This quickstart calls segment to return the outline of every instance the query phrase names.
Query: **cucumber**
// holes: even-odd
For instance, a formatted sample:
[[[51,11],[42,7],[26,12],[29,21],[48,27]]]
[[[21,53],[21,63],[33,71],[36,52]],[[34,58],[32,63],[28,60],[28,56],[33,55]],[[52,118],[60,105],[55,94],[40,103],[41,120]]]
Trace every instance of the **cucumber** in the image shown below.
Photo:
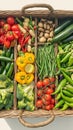
[[[70,36],[61,42],[66,43],[72,41],[73,41],[73,36]]]
[[[14,60],[12,59],[4,56],[0,56],[0,60],[3,61],[8,62],[12,62]]]
[[[10,57],[11,53],[11,48],[9,48],[6,53],[6,57]]]
[[[67,27],[72,21],[69,20],[65,22],[54,30],[54,35],[58,34],[59,33],[64,29],[66,28],[64,27]]]
[[[71,35],[73,32],[73,24],[70,25],[65,29],[54,37],[51,42],[54,43],[55,42],[59,42]]]
[[[5,75],[9,69],[11,64],[11,62],[8,62],[5,68],[4,69],[2,74],[4,74]],[[12,60],[13,58],[13,52],[10,57]]]

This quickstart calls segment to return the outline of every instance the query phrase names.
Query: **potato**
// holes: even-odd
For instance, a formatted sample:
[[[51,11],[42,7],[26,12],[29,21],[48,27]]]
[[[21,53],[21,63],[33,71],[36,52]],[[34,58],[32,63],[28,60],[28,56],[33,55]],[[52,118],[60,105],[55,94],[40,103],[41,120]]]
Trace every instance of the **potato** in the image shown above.
[[[45,34],[43,32],[40,32],[39,37],[41,37]]]
[[[49,34],[48,33],[44,33],[44,37],[47,38],[49,38]]]
[[[48,38],[47,41],[48,43],[48,41],[52,41],[52,38]]]
[[[48,28],[47,27],[46,21],[44,24],[44,29]]]
[[[49,34],[51,32],[48,30],[44,30],[46,31],[44,32]]]
[[[42,28],[38,28],[39,31],[44,32],[44,29]]]
[[[50,31],[53,31],[53,28],[51,26]]]
[[[39,42],[42,43],[46,42],[46,38],[44,36],[40,38],[39,37]]]
[[[41,19],[41,22],[45,22],[47,20],[45,19]]]
[[[44,23],[40,22],[38,23],[38,27],[43,28],[43,24]]]
[[[50,33],[50,37],[52,38],[54,34],[52,30]]]
[[[35,35],[34,30],[29,30],[30,35],[33,37],[35,37]]]
[[[49,30],[50,29],[50,25],[48,23],[47,25],[47,30]]]

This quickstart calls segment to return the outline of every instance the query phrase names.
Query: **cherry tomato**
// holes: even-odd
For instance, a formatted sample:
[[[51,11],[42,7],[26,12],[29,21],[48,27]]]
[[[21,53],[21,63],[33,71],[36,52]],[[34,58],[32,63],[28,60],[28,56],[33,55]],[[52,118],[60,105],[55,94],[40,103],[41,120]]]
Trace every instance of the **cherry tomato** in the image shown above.
[[[50,81],[49,83],[49,78],[45,78],[43,81],[43,86],[45,86],[49,85]]]
[[[4,44],[6,48],[9,48],[11,44],[9,40],[4,40]]]
[[[6,32],[11,30],[11,26],[8,24],[4,24],[4,26],[3,27]]]
[[[42,103],[42,99],[41,101],[40,99],[36,101],[36,106],[37,108],[41,108],[43,104]]]
[[[50,105],[52,110],[54,108],[54,104],[53,104]]]
[[[51,100],[51,104],[55,104],[55,99],[52,98]]]
[[[15,21],[14,17],[11,16],[7,18],[7,22],[9,25],[13,25],[15,22]]]
[[[55,77],[49,77],[50,82],[55,82]]]
[[[37,86],[38,90],[40,88],[42,88],[43,84],[43,82],[41,80],[37,82]]]
[[[48,105],[46,106],[45,107],[46,110],[51,110],[51,105]]]
[[[44,97],[46,101],[51,101],[51,97],[52,99],[51,95],[47,94],[45,94]]]
[[[55,88],[55,84],[50,84],[50,86],[53,90]]]
[[[6,38],[10,41],[14,40],[14,36],[12,31],[8,31],[6,34]]]
[[[52,94],[53,93],[53,89],[51,88],[47,88],[46,90],[46,94]]]
[[[0,22],[0,27],[3,27],[5,23],[4,19],[3,21],[2,19]]]
[[[20,30],[17,24],[15,24],[11,27],[12,31],[19,31]]]
[[[46,100],[43,95],[42,100],[43,104],[45,105],[49,105],[50,103],[50,101],[46,101]]]
[[[0,36],[4,34],[4,29],[2,28],[0,28]]]
[[[42,96],[43,92],[43,91],[39,89],[38,91],[37,89],[37,96],[40,97]]]

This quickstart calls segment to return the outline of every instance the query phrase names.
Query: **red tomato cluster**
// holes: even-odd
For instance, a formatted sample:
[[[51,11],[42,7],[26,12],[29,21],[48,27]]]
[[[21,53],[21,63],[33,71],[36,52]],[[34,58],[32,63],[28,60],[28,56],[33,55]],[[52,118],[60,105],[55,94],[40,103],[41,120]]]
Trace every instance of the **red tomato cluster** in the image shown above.
[[[37,108],[41,108],[46,110],[50,110],[53,109],[54,105],[55,105],[55,101],[54,96],[53,98],[51,94],[54,92],[55,86],[55,78],[53,77],[49,77],[51,78],[45,78],[42,82],[41,80],[37,82],[37,97],[36,106]]]
[[[11,41],[15,40],[13,39],[17,39],[21,36],[21,32],[18,26],[15,22],[15,21],[14,17],[11,16],[7,18],[6,21],[2,20],[0,20],[0,44],[4,44],[4,47],[5,45],[8,49],[11,45]]]

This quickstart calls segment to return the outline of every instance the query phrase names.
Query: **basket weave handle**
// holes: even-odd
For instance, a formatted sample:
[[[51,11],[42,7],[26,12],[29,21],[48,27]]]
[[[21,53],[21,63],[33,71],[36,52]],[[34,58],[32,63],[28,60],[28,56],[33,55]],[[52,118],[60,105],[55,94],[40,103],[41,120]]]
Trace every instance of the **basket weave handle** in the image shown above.
[[[39,7],[43,8],[47,8],[50,12],[51,14],[54,10],[53,7],[51,5],[47,4],[30,4],[25,6],[24,6],[21,11],[23,15],[24,13],[25,15],[25,10],[31,8]]]
[[[24,120],[21,113],[21,115],[20,115],[18,119],[19,119],[19,121],[21,124],[30,128],[35,128],[44,126],[50,124],[55,118],[54,114],[53,113],[52,111],[50,117],[46,120],[38,123],[32,124],[34,123],[30,123]]]

